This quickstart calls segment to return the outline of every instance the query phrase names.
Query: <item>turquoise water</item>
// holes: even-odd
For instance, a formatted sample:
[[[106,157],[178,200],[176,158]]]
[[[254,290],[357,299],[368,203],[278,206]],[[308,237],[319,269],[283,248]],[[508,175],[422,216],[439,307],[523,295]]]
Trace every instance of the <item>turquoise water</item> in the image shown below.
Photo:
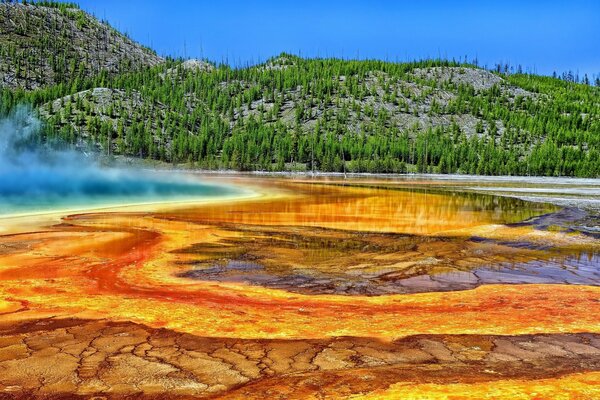
[[[42,125],[28,107],[19,107],[9,115],[0,119],[0,215],[42,212],[53,210],[78,209],[108,205],[133,204],[183,200],[203,200],[220,197],[240,195],[242,191],[232,186],[203,181],[200,177],[178,172],[141,170],[122,166],[118,168],[105,166],[101,161],[101,156],[96,152],[65,145],[48,139],[41,135]]]
[[[43,180],[17,176],[12,180],[6,177],[0,186],[0,215],[42,212],[66,209],[80,209],[107,206],[177,201],[200,201],[226,197],[239,196],[246,193],[243,189],[231,185],[203,182],[200,178],[176,173],[154,172],[142,172],[109,170],[98,173],[97,169],[94,173],[78,174],[70,178],[64,174],[48,175]]]

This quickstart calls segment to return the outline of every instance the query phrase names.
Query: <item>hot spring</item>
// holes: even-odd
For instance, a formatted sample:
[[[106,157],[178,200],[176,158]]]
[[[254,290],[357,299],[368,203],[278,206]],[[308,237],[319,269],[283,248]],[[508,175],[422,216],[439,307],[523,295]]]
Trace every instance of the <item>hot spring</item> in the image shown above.
[[[0,215],[39,212],[60,209],[73,209],[92,208],[108,205],[112,206],[117,205],[180,201],[194,201],[228,197],[235,197],[245,194],[247,190],[229,185],[200,181],[197,177],[180,173],[170,173],[166,171],[149,171],[131,168],[101,167],[96,155],[72,150],[58,150],[46,144],[38,144],[42,125],[27,107],[22,107],[0,121]]]

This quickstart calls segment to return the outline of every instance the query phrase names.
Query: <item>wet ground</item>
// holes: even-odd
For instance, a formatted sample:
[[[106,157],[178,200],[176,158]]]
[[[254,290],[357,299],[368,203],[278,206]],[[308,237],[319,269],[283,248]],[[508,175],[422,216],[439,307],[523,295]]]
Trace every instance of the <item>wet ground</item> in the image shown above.
[[[409,182],[236,178],[234,182],[265,194],[260,198],[210,204],[92,212],[63,216],[56,222],[27,218],[4,225],[0,239],[0,398],[165,398],[286,398],[548,398],[600,398],[600,286],[600,240],[597,235],[598,215],[592,208],[566,207],[477,193],[466,187],[474,182],[415,180]]]
[[[280,229],[276,232],[262,232],[250,241],[227,241],[227,245],[203,247],[200,243],[182,252],[200,255],[202,260],[188,262],[194,268],[178,276],[207,281],[236,282],[286,290],[297,293],[314,294],[376,295],[472,289],[483,284],[575,284],[596,286],[600,284],[600,255],[592,251],[564,252],[546,244],[492,240],[479,237],[464,238],[432,238],[385,234],[356,234],[345,232],[319,230],[318,235],[312,236],[308,232],[286,237]],[[283,255],[287,260],[276,255]],[[213,256],[206,260],[207,255]]]
[[[370,338],[346,337],[306,340],[264,339],[257,340],[202,337],[134,324],[70,319],[57,321],[51,319],[29,324],[21,324],[0,328],[3,342],[1,357],[13,359],[12,368],[6,371],[2,380],[20,385],[23,372],[37,373],[51,354],[62,366],[52,372],[50,381],[62,381],[64,391],[108,391],[108,398],[119,398],[143,390],[154,393],[156,382],[172,385],[169,398],[183,398],[227,392],[222,398],[262,399],[285,396],[304,398],[317,395],[334,397],[342,395],[384,389],[397,381],[406,381],[414,384],[466,382],[470,383],[522,379],[533,380],[558,377],[588,371],[600,371],[600,334],[545,334],[510,336],[486,335],[416,335],[388,342]],[[27,387],[13,388],[16,398],[36,397],[36,393],[52,391],[51,383],[39,385],[32,380]],[[348,372],[369,371],[360,379],[352,379]]]

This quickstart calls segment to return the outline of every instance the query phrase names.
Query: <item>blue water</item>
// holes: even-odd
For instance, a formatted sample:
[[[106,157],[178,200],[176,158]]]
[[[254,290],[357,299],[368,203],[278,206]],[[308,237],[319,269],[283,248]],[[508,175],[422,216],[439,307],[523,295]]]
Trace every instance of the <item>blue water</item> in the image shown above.
[[[242,195],[245,191],[232,185],[226,185],[203,182],[199,177],[193,177],[180,173],[154,172],[143,172],[112,170],[103,171],[95,170],[67,177],[64,173],[48,174],[42,179],[33,179],[17,174],[13,177],[0,175],[3,181],[0,185],[0,215],[42,212],[65,209],[78,209],[120,205],[176,201],[200,201]]]
[[[29,107],[23,106],[15,109],[8,115],[0,119],[0,215],[20,213],[42,212],[52,210],[97,207],[103,205],[133,204],[181,200],[204,200],[212,198],[240,194],[241,190],[226,185],[204,182],[198,178],[178,172],[158,171],[149,171],[124,167],[110,168],[104,165],[94,148],[86,150],[45,138],[42,134],[43,126]]]

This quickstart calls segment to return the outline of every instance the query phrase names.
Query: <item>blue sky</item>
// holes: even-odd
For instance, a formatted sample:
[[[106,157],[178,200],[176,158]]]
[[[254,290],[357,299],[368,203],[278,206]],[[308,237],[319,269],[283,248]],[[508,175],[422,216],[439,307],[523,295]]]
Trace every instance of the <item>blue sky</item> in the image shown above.
[[[225,60],[232,64],[255,63],[285,51],[306,56],[332,56],[350,58],[376,58],[401,61],[429,57],[462,58],[466,55],[470,59],[477,57],[481,64],[493,65],[498,62],[508,62],[542,74],[571,70],[596,76],[600,71],[600,1],[589,0],[555,1],[515,0],[493,1],[385,1],[381,0],[361,1],[266,1],[204,1],[80,0],[81,7],[101,18],[105,18],[114,26],[163,55],[207,58],[217,62]]]

